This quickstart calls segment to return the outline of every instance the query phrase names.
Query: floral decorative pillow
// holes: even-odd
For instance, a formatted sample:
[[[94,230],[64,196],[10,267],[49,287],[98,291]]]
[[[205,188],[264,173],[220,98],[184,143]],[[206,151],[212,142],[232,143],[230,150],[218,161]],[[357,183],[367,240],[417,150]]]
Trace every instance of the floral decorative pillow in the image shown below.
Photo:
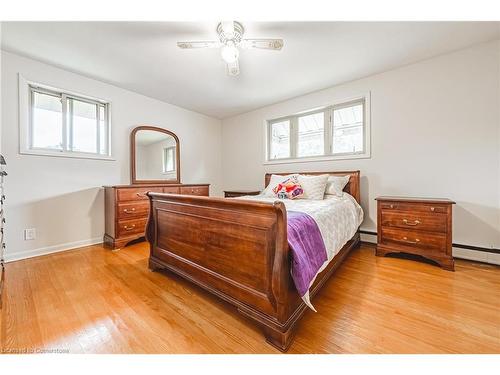
[[[281,199],[296,199],[304,194],[302,187],[299,182],[297,176],[293,176],[278,184],[273,190],[277,197]]]
[[[262,194],[263,196],[268,197],[275,197],[276,195],[273,190],[277,187],[277,185],[294,176],[297,176],[297,174],[281,175],[272,174],[270,180],[269,184],[267,186],[264,190]]]

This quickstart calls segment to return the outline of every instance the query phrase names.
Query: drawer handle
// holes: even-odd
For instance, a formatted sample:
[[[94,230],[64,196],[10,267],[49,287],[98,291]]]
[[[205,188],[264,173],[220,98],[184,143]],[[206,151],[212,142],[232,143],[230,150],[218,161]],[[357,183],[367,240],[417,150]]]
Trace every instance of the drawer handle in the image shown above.
[[[124,213],[130,214],[135,212],[135,208],[130,209],[130,210],[125,208],[123,211],[124,211]]]
[[[435,211],[435,207],[430,207],[430,209],[433,213]]]
[[[135,224],[129,227],[130,226],[124,226],[124,229],[127,231],[133,230],[136,226]]]
[[[403,242],[411,244],[417,244],[421,241],[419,239],[415,239],[415,241],[413,241],[407,240],[409,239],[405,236],[404,238],[403,236]]]
[[[191,189],[191,193],[194,193],[195,191],[195,189]]]
[[[146,197],[147,196],[146,193],[142,194],[140,193],[136,193],[136,196],[139,197]]]
[[[408,219],[403,219],[403,223],[410,226],[416,226],[421,223],[419,220],[416,220],[412,223],[407,220]]]

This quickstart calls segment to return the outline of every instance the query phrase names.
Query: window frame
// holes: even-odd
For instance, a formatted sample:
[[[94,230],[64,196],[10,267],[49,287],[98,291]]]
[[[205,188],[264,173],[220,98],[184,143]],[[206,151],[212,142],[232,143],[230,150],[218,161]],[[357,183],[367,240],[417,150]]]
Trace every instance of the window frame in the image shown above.
[[[112,158],[111,136],[111,103],[110,101],[81,94],[32,81],[28,81],[19,73],[19,124],[20,128],[19,147],[19,153],[29,155],[48,156],[106,160],[116,160]],[[34,93],[38,93],[53,96],[61,99],[62,107],[62,150],[37,147],[33,147],[33,105]],[[72,140],[71,133],[68,141],[68,131],[71,131],[72,126],[67,124],[72,122],[68,108],[70,103],[69,99],[72,99],[96,105],[96,153],[81,151],[71,151],[69,147]],[[106,140],[105,149],[105,154],[100,153],[101,149],[100,128],[100,107],[104,106]]]
[[[278,117],[264,121],[265,131],[265,152],[263,164],[278,164],[319,161],[332,160],[364,159],[371,158],[371,149],[370,92],[350,98],[336,101],[332,104],[296,113],[291,115]],[[334,122],[333,111],[335,110],[351,106],[363,102],[363,151],[353,152],[333,153],[333,147]],[[324,154],[315,156],[305,156],[301,157],[297,156],[298,148],[298,118],[321,112],[324,112]],[[290,124],[290,156],[286,158],[270,159],[270,154],[272,138],[272,124],[285,121],[288,120]]]

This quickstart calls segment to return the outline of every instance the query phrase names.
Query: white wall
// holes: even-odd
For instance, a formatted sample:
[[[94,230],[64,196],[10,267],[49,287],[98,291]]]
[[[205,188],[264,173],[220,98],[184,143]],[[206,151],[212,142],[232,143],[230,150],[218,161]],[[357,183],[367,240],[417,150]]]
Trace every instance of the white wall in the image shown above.
[[[362,203],[366,216],[362,229],[376,231],[376,197],[380,195],[393,195],[445,197],[455,200],[453,238],[456,243],[500,248],[500,168],[499,151],[500,147],[499,76],[499,42],[491,42],[355,81],[299,97],[234,117],[223,120],[222,135],[223,188],[263,188],[265,172],[359,170],[362,175],[361,185]],[[362,160],[346,160],[270,165],[263,165],[264,143],[263,124],[266,120],[329,104],[335,101],[356,96],[371,91],[371,132],[372,158]],[[299,81],[301,77],[290,77]]]
[[[147,124],[166,128],[176,133],[180,140],[181,162],[181,182],[186,183],[211,183],[211,194],[221,195],[221,161],[220,156],[221,124],[219,120],[184,109],[35,61],[2,51],[2,106],[3,152],[7,160],[9,174],[6,185],[7,205],[7,224],[6,228],[7,259],[13,259],[101,241],[104,229],[104,197],[101,185],[130,184],[129,149],[129,134],[135,126]],[[116,161],[111,161],[23,155],[19,155],[18,128],[18,72],[29,80],[72,91],[110,100],[112,104],[112,153]],[[37,228],[37,240],[23,241],[23,228]]]

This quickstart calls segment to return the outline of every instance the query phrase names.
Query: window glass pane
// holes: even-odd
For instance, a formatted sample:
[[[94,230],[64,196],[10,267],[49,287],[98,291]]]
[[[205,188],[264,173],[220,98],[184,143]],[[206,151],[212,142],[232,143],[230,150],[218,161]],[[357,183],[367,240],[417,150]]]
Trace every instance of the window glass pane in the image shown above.
[[[100,153],[104,155],[107,154],[107,140],[106,117],[105,109],[104,105],[99,107],[100,115],[99,131],[100,141]]]
[[[52,149],[61,150],[63,145],[62,126],[62,105],[60,97],[34,92],[32,93],[33,106],[32,111],[32,147],[35,148]]]
[[[175,151],[174,153],[175,147],[165,148],[165,172],[170,172],[175,170]]]
[[[363,152],[364,144],[363,140],[364,136],[363,115],[363,104],[359,103],[351,106],[333,110],[333,154],[344,153],[354,153]]]
[[[290,123],[289,119],[284,121],[271,124],[271,135],[270,150],[269,159],[275,159],[286,158],[290,157]]]
[[[97,105],[73,99],[69,99],[72,105],[72,150],[82,152],[97,153]]]
[[[303,116],[298,118],[298,141],[297,156],[300,157],[324,155],[324,112],[314,114]]]

